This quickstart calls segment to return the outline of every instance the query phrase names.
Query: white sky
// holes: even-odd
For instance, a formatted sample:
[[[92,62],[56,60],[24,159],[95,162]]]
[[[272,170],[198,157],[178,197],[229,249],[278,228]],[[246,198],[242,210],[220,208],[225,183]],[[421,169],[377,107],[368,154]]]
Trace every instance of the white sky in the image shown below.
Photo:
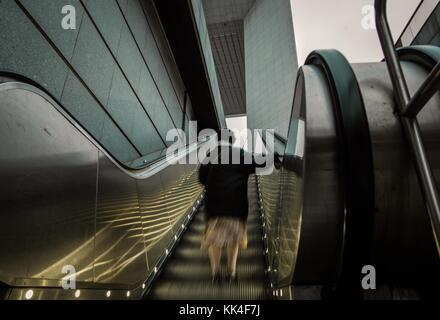
[[[376,30],[365,30],[362,26],[362,21],[365,15],[362,10],[366,6],[374,5],[374,0],[291,0],[292,11],[299,65],[302,66],[308,54],[315,49],[338,49],[345,55],[350,62],[363,62],[380,61],[383,57]],[[388,0],[388,16],[393,35],[397,39],[421,0]]]
[[[238,147],[243,147],[245,144],[247,140],[247,117],[245,116],[241,116],[239,117],[234,117],[226,118],[226,123],[228,128],[232,130],[234,130],[236,141],[234,145]],[[235,131],[240,131],[238,132]]]

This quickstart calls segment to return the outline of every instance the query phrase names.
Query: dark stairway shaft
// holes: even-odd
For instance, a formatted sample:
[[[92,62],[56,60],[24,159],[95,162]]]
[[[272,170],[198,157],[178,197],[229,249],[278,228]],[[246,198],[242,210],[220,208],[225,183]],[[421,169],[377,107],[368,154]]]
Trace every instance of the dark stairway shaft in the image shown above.
[[[208,253],[200,248],[205,225],[205,215],[203,206],[198,212],[174,253],[170,258],[161,274],[155,283],[148,297],[150,299],[180,300],[193,299],[207,300],[211,299],[226,300],[238,299],[243,300],[261,300],[266,298],[265,264],[263,252],[263,245],[261,237],[260,221],[256,203],[255,191],[250,188],[250,210],[248,222],[248,248],[240,251],[237,265],[238,283],[231,284],[225,281],[219,284],[212,284],[210,273]],[[226,270],[226,258],[225,255],[222,259],[222,268]]]

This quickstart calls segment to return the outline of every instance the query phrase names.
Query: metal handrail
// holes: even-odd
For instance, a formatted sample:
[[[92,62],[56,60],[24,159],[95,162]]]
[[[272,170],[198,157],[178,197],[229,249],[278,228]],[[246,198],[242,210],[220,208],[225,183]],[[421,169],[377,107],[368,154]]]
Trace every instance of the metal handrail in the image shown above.
[[[438,89],[440,74],[440,66],[437,65],[417,92],[411,100],[411,98],[405,78],[394,44],[388,21],[386,8],[387,0],[375,0],[376,22],[379,37],[394,90],[397,97],[398,111],[400,115],[405,133],[415,160],[417,175],[421,186],[422,192],[431,221],[437,245],[437,249],[440,251],[439,245],[440,237],[440,201],[435,179],[426,152],[423,142],[420,128],[416,116],[419,111],[423,108],[432,96]]]
[[[410,118],[416,117],[421,110],[422,110],[432,97],[436,93],[440,90],[440,63],[437,63],[424,82],[413,96],[408,104],[406,108],[403,112],[403,115]]]

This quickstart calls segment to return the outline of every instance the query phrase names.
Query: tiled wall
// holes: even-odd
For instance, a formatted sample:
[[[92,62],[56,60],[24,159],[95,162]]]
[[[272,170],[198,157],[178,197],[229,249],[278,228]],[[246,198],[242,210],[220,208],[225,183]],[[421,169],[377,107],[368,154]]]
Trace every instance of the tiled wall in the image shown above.
[[[429,44],[433,45],[440,46],[440,4],[437,5],[415,38],[412,43],[414,45],[420,45]]]
[[[173,127],[182,128],[184,123],[186,128],[193,115],[189,98],[184,116],[185,89],[153,5],[150,0],[0,0],[0,71],[18,74],[33,80],[43,87],[95,138],[112,154],[119,160],[127,164],[142,163],[141,159],[153,160],[171,142],[166,142],[166,133]],[[76,10],[76,30],[64,30],[61,25],[63,16],[61,12],[64,5],[73,5]]]
[[[246,99],[248,119],[248,127],[256,129],[274,129],[283,136],[287,136],[288,125],[292,106],[297,69],[297,58],[293,27],[291,8],[289,0],[257,0],[255,4],[246,17],[244,25],[245,47],[246,89]]]

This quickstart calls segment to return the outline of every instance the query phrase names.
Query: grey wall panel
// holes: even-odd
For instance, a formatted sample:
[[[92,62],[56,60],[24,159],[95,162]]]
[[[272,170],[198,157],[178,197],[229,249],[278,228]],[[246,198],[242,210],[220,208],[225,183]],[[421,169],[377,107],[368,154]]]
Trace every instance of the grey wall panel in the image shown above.
[[[147,64],[159,89],[159,91],[163,98],[166,106],[173,119],[176,126],[181,127],[179,119],[181,118],[182,109],[176,95],[173,83],[169,77],[160,53],[155,41],[155,37],[151,31],[141,5],[139,1],[135,0],[136,1],[129,1],[127,8],[124,13],[131,32],[137,44],[143,55],[143,58]]]
[[[87,91],[79,80],[70,72],[63,91],[63,94],[60,101],[63,106],[67,107],[67,111],[85,127],[90,134],[103,144],[108,151],[116,156],[123,162],[135,159],[140,156],[115,124],[108,116],[91,94]]]
[[[107,109],[118,123],[129,138],[141,152],[144,155],[165,147],[146,114],[127,82],[120,71],[116,69],[113,77],[111,93],[108,102]]]
[[[116,1],[102,0],[87,0],[86,7],[103,36],[109,47],[115,55],[118,51],[122,28],[125,23],[122,15]]]
[[[155,154],[157,150],[165,148],[164,140],[168,131],[176,126],[182,128],[183,112],[181,102],[177,97],[183,97],[184,89],[179,73],[168,72],[168,69],[178,70],[164,34],[160,27],[154,30],[159,34],[152,34],[147,19],[158,19],[153,5],[149,3],[144,8],[139,1],[113,0],[70,0],[63,2],[52,0],[35,1],[22,0],[22,8],[13,1],[1,2],[1,25],[0,34],[3,45],[0,51],[0,69],[28,77],[47,89],[76,119],[120,161],[128,163],[141,163]],[[63,16],[61,10],[64,5],[73,5],[76,10],[76,30],[63,30],[61,24]],[[148,67],[154,69],[152,78]],[[162,56],[167,56],[166,65]],[[161,49],[157,48],[157,43],[161,43]]]
[[[120,43],[117,55],[117,58],[125,74],[132,86],[136,92],[139,90],[139,83],[140,77],[141,67],[144,63],[140,53],[133,38],[127,25],[124,25],[121,36]]]
[[[174,124],[171,118],[155,85],[147,66],[144,65],[142,68],[140,82],[139,93],[139,97],[145,107],[148,108],[150,116],[152,120],[158,129],[159,133],[166,142],[166,136],[170,128],[174,128]]]
[[[120,6],[122,11],[125,13],[127,9],[128,3],[130,1],[126,0],[115,0],[119,6]]]
[[[161,56],[171,80],[181,106],[185,105],[184,104],[184,97],[185,87],[183,82],[180,76],[178,68],[171,51],[162,26],[160,21],[157,15],[156,9],[152,1],[141,1],[143,11],[147,19],[148,25],[154,37],[157,46],[160,52]]]
[[[412,44],[417,45],[422,45],[429,44],[433,45],[440,46],[440,5],[437,5],[425,23],[422,28],[413,40]]]
[[[109,152],[113,155],[117,156],[118,160],[125,163],[129,163],[135,159],[139,158],[139,155],[135,149],[130,145],[120,143],[125,139],[121,132],[109,118],[104,118],[104,122],[102,132],[102,136],[100,141],[107,150]]]
[[[178,101],[164,65],[163,65],[160,54],[154,40],[154,38],[150,30],[151,29],[146,29],[145,34],[146,38],[145,45],[142,49],[143,54],[147,62],[153,77],[157,85],[160,89],[161,94],[172,118],[177,127],[181,127],[181,119],[182,109]]]
[[[82,124],[89,132],[94,137],[99,140],[101,139],[104,120],[107,116],[104,111],[83,86],[73,73],[69,72],[61,98],[61,104],[68,107],[68,112]],[[128,144],[127,140],[124,144]]]
[[[139,48],[143,48],[147,39],[145,36],[145,33],[148,27],[148,24],[143,12],[142,8],[138,0],[133,0],[128,2],[127,8],[124,13],[125,13],[125,17],[130,27],[134,37],[139,47]]]
[[[52,40],[57,46],[60,51],[65,55],[66,59],[70,61],[72,57],[84,12],[79,0],[54,1],[52,0],[41,0],[37,1],[31,0],[20,0],[20,1],[32,15],[34,19],[38,22]],[[67,30],[62,29],[61,22],[63,15],[61,12],[63,7],[67,5],[75,6],[76,12],[76,30]],[[48,16],[53,17],[53,19],[48,19]]]
[[[51,93],[56,98],[60,97],[68,71],[66,66],[40,33],[35,28],[31,22],[17,5],[14,1],[2,1],[0,4],[0,38],[1,42],[0,51],[0,70],[18,73],[31,79],[37,82]]]
[[[114,70],[116,66],[114,61],[104,42],[98,33],[92,22],[88,16],[85,16],[82,22],[76,46],[71,63],[72,65],[100,102],[105,105],[108,99],[111,86],[112,76]]]
[[[245,41],[246,87],[246,98],[248,118],[248,127],[255,129],[274,129],[280,134],[286,137],[289,118],[293,101],[293,95],[297,70],[297,59],[291,10],[290,1],[286,0],[269,1],[265,0],[257,0],[247,16],[244,23]]]

